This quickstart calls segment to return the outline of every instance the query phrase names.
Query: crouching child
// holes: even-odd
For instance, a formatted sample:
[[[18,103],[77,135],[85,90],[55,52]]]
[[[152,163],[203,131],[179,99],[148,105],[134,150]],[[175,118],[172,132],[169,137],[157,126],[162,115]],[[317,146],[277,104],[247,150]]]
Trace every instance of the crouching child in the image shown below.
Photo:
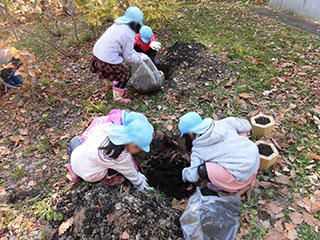
[[[147,26],[142,26],[144,27],[141,27],[140,31],[135,37],[134,49],[138,52],[146,54],[153,62],[158,69],[160,65],[160,60],[156,57],[157,53],[161,48],[161,43],[157,41],[155,36],[151,28]]]
[[[132,6],[126,10],[125,15],[116,19],[114,24],[108,28],[95,44],[93,50],[93,56],[90,61],[90,71],[98,74],[101,79],[105,80],[107,89],[113,89],[113,97],[114,101],[118,101],[130,104],[131,100],[125,97],[127,83],[130,77],[130,70],[127,66],[123,64],[125,62],[137,64],[141,63],[143,60],[147,60],[148,56],[144,54],[138,54],[134,49],[134,37],[139,31],[143,23],[143,13],[139,8]]]
[[[199,114],[191,111],[180,118],[179,127],[181,134],[186,140],[187,146],[191,151],[191,166],[183,169],[182,177],[184,181],[195,182],[201,178],[209,181],[207,187],[211,190],[216,191],[223,190],[227,192],[238,192],[244,189],[252,189],[254,185],[260,161],[258,147],[243,134],[251,130],[251,126],[247,120],[231,117],[216,121],[210,118],[202,119]]]
[[[18,87],[22,85],[23,81],[20,77],[15,74],[15,71],[21,66],[20,59],[13,57],[13,53],[10,50],[6,49],[0,49],[0,76],[5,83],[9,85],[14,87]],[[6,88],[10,90],[10,87]]]
[[[136,187],[140,190],[147,189],[151,189],[148,184],[145,176],[139,172],[137,167],[131,155],[142,151],[149,152],[154,129],[144,115],[132,112],[128,113],[121,110],[113,110],[107,116],[94,119],[84,134],[80,137],[75,137],[71,140],[69,149],[70,163],[66,165],[74,182],[81,178],[86,181],[91,182],[95,182],[100,181],[104,184],[111,185],[122,184],[126,178]]]

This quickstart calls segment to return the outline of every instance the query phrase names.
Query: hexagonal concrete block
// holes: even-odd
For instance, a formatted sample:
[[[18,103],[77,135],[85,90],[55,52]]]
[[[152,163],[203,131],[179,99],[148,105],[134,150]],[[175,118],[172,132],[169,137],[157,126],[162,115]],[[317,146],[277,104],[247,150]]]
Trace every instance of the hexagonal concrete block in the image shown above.
[[[273,135],[275,124],[274,118],[271,116],[260,113],[259,114],[251,118],[250,120],[252,127],[252,132],[253,136],[261,135],[265,136],[269,136]]]
[[[263,141],[257,141],[256,144],[258,146],[260,155],[260,168],[258,169],[265,170],[269,168],[275,163],[277,162],[280,156],[279,153],[274,145],[275,144],[265,142]]]

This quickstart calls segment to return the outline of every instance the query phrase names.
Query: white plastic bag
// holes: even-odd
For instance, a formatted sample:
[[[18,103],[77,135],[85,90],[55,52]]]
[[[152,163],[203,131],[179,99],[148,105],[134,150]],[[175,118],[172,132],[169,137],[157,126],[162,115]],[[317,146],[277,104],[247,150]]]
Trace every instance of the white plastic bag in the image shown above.
[[[186,209],[180,219],[181,226],[183,231],[184,239],[187,240],[232,240],[235,238],[239,225],[239,220],[240,206],[241,202],[239,197],[233,196],[222,197],[214,196],[203,196],[199,187],[198,187],[195,193],[190,198]]]
[[[162,79],[158,70],[150,58],[146,61],[141,62],[143,63],[138,64],[134,64],[132,67],[132,75],[128,83],[128,85],[135,89],[137,91],[141,93],[148,93],[156,91],[160,89],[162,85],[163,84]]]

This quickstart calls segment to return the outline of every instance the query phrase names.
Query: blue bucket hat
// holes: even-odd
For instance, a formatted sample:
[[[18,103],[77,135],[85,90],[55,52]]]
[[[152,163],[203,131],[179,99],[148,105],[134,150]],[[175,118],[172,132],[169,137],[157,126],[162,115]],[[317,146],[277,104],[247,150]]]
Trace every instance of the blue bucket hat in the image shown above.
[[[123,126],[124,125],[127,125],[133,121],[139,119],[143,121],[149,122],[148,121],[148,120],[146,116],[141,113],[135,112],[130,112],[122,111],[121,117],[122,121]]]
[[[136,119],[131,122],[126,126],[125,125],[113,124],[108,133],[109,138],[112,143],[116,145],[122,145],[130,143],[134,143],[135,144],[145,152],[149,152],[150,150],[150,143],[151,143],[154,130],[153,126],[147,121],[144,121],[140,119]]]
[[[144,43],[148,44],[153,35],[153,31],[152,31],[151,27],[147,26],[143,26],[142,28],[141,26],[140,32],[141,38]]]
[[[214,120],[210,118],[202,119],[201,117],[198,113],[194,112],[191,112],[187,113],[180,118],[179,124],[179,128],[181,135],[181,136],[186,133],[191,132],[197,134],[201,134],[203,133],[209,128],[213,121]]]
[[[128,8],[127,7],[125,15],[117,18],[115,21],[116,23],[121,24],[127,24],[131,22],[135,22],[141,24],[139,25],[143,25],[143,20],[144,16],[142,12],[138,7],[132,6]]]

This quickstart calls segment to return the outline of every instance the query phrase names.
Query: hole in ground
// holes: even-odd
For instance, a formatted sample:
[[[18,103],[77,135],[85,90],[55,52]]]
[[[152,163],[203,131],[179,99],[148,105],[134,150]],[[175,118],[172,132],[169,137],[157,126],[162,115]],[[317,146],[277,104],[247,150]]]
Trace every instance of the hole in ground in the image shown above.
[[[272,149],[269,145],[265,144],[259,144],[258,146],[259,152],[260,154],[268,157],[269,156],[273,154],[273,150]]]
[[[184,183],[182,180],[182,169],[190,165],[187,152],[183,150],[178,148],[179,144],[175,140],[171,139],[166,136],[162,139],[154,139],[151,145],[151,152],[145,155],[144,159],[140,159],[143,164],[140,164],[141,172],[147,177],[149,185],[160,190],[164,194],[168,197],[171,198],[181,199],[186,198],[192,195],[195,189],[194,185],[190,183]]]
[[[256,119],[255,118],[255,122],[262,125],[266,125],[270,123],[271,122],[269,118],[265,117],[260,117]]]

